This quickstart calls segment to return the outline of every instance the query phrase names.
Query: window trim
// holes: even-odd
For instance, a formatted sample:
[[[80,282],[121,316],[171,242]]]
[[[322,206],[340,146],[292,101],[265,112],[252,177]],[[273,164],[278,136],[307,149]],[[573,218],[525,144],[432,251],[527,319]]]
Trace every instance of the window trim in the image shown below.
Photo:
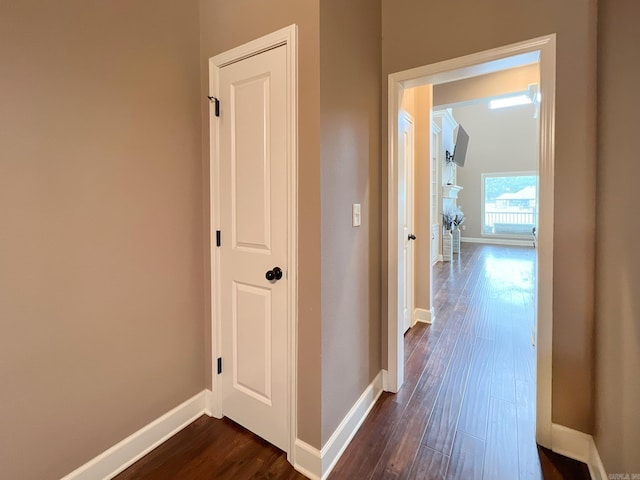
[[[507,234],[485,233],[485,178],[525,176],[534,176],[537,178],[536,185],[536,202],[535,223],[536,229],[538,224],[539,204],[539,189],[540,177],[538,172],[534,170],[530,171],[526,170],[524,171],[498,172],[485,172],[481,173],[481,196],[480,203],[481,209],[480,232],[481,237],[493,238],[516,239],[522,240],[528,238],[530,234]]]

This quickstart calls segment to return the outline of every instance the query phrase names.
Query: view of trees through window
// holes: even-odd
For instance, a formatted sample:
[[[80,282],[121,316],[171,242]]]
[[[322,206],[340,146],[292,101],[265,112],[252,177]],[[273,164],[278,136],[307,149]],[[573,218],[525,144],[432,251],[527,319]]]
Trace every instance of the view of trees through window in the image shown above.
[[[516,174],[483,174],[484,210],[482,230],[483,234],[506,235],[530,235],[536,223],[537,207],[537,190],[538,176],[533,174],[522,175]]]

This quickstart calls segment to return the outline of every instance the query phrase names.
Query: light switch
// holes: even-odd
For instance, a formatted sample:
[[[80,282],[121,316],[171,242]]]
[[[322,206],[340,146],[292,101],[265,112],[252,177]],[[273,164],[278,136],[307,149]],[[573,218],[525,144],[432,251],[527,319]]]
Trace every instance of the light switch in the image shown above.
[[[359,204],[353,204],[352,207],[352,226],[360,226],[361,224],[361,205]]]

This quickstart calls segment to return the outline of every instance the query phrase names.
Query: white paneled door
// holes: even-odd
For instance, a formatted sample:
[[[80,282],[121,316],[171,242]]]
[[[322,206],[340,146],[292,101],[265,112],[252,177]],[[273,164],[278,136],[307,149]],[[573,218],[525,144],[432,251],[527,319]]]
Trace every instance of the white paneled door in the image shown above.
[[[286,48],[281,46],[222,67],[219,76],[220,117],[219,164],[221,246],[220,251],[220,281],[222,364],[222,413],[283,450],[288,449],[287,280],[288,259],[287,230],[287,89]]]
[[[400,119],[398,143],[399,147],[398,168],[398,175],[400,179],[398,193],[400,234],[399,245],[401,245],[401,258],[398,265],[399,290],[398,295],[405,332],[412,326],[414,306],[414,261],[413,240],[417,239],[413,234],[413,207],[414,199],[413,190],[414,180],[413,176],[414,164],[414,124],[413,119],[407,112],[402,112]]]

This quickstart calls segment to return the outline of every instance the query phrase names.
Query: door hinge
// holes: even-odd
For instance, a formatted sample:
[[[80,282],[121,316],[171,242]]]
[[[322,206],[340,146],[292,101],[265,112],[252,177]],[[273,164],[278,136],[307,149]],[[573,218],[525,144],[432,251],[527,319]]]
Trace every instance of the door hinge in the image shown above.
[[[214,103],[214,112],[216,117],[219,117],[220,115],[220,103],[218,98],[212,96],[208,96],[208,100],[209,99],[211,103]]]
[[[219,357],[217,359],[217,374],[221,374],[222,372],[222,359],[223,358]]]
[[[221,246],[221,232],[222,231],[218,230],[216,232],[216,246],[219,247]]]

